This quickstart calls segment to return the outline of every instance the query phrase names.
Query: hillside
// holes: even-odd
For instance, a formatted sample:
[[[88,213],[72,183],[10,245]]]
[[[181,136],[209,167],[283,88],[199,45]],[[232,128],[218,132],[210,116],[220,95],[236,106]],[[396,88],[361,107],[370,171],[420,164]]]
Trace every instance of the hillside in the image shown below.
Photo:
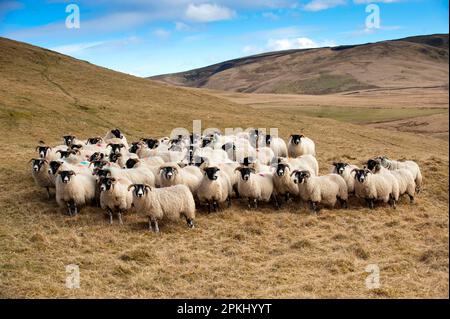
[[[246,106],[194,89],[181,88],[116,72],[30,45],[0,38],[0,182],[2,189],[0,196],[0,298],[90,297],[161,298],[175,297],[236,298],[296,298],[351,297],[355,298],[448,297],[449,262],[448,257],[448,142],[419,134],[398,133],[325,118],[310,117],[291,108],[261,108]],[[168,135],[173,127],[191,128],[193,119],[201,119],[203,127],[243,127],[278,128],[283,139],[293,132],[301,132],[315,140],[321,175],[329,172],[333,160],[345,160],[359,165],[371,156],[385,154],[393,158],[415,159],[421,167],[425,180],[424,189],[413,206],[404,198],[395,210],[382,206],[371,212],[352,199],[348,210],[323,210],[315,217],[304,206],[294,201],[276,212],[271,205],[262,205],[256,210],[247,210],[245,203],[234,200],[231,208],[209,215],[200,208],[197,213],[197,227],[191,231],[181,222],[161,222],[159,235],[148,232],[146,218],[130,214],[124,217],[124,225],[110,225],[101,210],[89,206],[73,219],[60,214],[54,201],[48,201],[45,191],[35,186],[30,173],[29,159],[36,155],[34,149],[40,139],[52,145],[61,143],[62,134],[72,133],[81,137],[104,135],[108,128],[121,127],[130,142],[142,137]],[[381,288],[369,290],[365,287],[366,268],[371,263],[380,267]],[[70,264],[80,265],[81,289],[65,288],[66,268]],[[343,105],[329,97],[329,103],[339,108]],[[397,107],[409,107],[400,98]],[[381,96],[377,101],[378,105],[387,104]]]
[[[151,78],[176,85],[246,93],[284,93],[307,94],[323,94],[379,88],[391,88],[448,86],[448,63],[449,55],[448,34],[420,36],[368,44],[325,48],[272,52],[228,61],[205,67],[184,72],[156,76]]]

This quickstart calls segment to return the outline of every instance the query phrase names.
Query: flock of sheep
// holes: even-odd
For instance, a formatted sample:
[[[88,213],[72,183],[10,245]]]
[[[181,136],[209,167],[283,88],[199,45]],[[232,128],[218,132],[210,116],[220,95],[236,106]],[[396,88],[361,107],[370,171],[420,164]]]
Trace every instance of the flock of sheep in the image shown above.
[[[114,213],[122,224],[122,214],[129,211],[149,216],[149,229],[159,232],[158,221],[164,218],[175,219],[184,216],[189,227],[194,227],[196,205],[207,205],[208,212],[217,211],[221,205],[230,206],[232,198],[247,199],[249,208],[257,207],[259,202],[273,202],[277,209],[293,196],[308,203],[314,213],[323,205],[333,208],[338,201],[342,208],[347,208],[348,196],[355,196],[366,201],[368,207],[373,208],[376,201],[388,203],[394,208],[401,195],[407,194],[412,202],[422,186],[422,176],[419,166],[413,161],[397,161],[381,156],[369,159],[363,169],[349,163],[333,163],[332,173],[319,176],[319,166],[315,156],[315,144],[310,138],[297,134],[290,135],[287,145],[282,138],[266,134],[256,128],[232,135],[226,135],[216,132],[202,136],[194,134],[159,138],[143,138],[139,141],[129,144],[119,129],[113,129],[103,137],[92,137],[82,141],[71,135],[63,136],[64,144],[51,147],[42,142],[36,148],[39,156],[32,159],[32,176],[38,186],[45,188],[50,199],[50,189],[55,189],[55,197],[60,208],[71,216],[77,214],[79,208],[85,205],[97,205],[106,211],[112,224]]]

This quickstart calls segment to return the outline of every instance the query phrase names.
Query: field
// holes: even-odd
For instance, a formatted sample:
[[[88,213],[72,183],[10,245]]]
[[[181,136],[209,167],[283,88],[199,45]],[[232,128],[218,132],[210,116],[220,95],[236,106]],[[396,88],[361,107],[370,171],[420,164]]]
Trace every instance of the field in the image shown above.
[[[373,99],[371,90],[353,95],[306,96],[296,99],[287,95],[272,97],[261,95],[228,95],[197,89],[184,89],[118,73],[39,48],[0,38],[0,182],[2,186],[0,197],[0,297],[9,298],[85,297],[164,298],[198,297],[313,298],[397,298],[406,297],[449,298],[448,185],[449,174],[448,121],[442,119],[448,112],[448,91],[408,92],[384,92]],[[257,210],[250,210],[236,200],[230,209],[208,215],[200,208],[197,215],[197,229],[189,230],[182,221],[161,224],[161,234],[149,233],[144,216],[129,215],[124,218],[124,225],[109,225],[106,216],[97,208],[86,208],[74,219],[60,214],[54,201],[47,201],[45,191],[34,185],[27,160],[36,155],[34,149],[40,139],[50,144],[60,144],[62,134],[71,133],[83,138],[92,135],[104,135],[108,128],[121,127],[130,141],[146,136],[164,136],[176,127],[191,128],[194,119],[202,119],[202,127],[243,127],[277,128],[284,139],[291,133],[302,132],[316,142],[321,173],[327,173],[335,159],[360,164],[371,156],[385,154],[393,158],[406,158],[418,161],[425,178],[423,191],[412,206],[404,198],[395,210],[381,206],[372,212],[353,199],[348,210],[322,210],[316,217],[295,201],[277,212],[268,204]],[[370,114],[373,109],[378,110],[376,120],[392,123],[414,116],[437,118],[443,128],[440,132],[399,132],[394,125],[388,129],[373,128]],[[71,263],[80,267],[81,288],[66,289],[66,267]],[[371,264],[379,266],[381,286],[377,289],[366,289],[366,267]],[[365,107],[368,113],[358,112],[353,117],[337,114],[340,108]],[[329,107],[334,111],[317,115],[314,106]],[[390,112],[380,112],[379,108],[388,108]]]

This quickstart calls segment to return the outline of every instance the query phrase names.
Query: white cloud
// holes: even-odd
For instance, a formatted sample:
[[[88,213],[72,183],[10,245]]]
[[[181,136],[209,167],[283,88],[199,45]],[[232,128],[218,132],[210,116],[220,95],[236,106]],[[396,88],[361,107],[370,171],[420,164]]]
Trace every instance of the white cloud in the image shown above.
[[[287,50],[296,49],[306,49],[324,47],[333,47],[337,44],[333,41],[315,41],[307,37],[297,37],[295,38],[289,38],[269,39],[264,47],[259,47],[251,45],[248,45],[243,48],[243,52],[246,54],[256,54],[266,52]]]
[[[228,20],[234,18],[236,14],[234,11],[226,7],[215,4],[211,4],[207,3],[197,5],[192,3],[188,5],[185,13],[185,17],[189,20],[200,22],[208,22],[224,20]]]
[[[300,38],[295,38],[291,39],[287,38],[283,39],[269,39],[267,44],[267,48],[271,51],[277,51],[284,50],[297,49],[316,48],[320,45],[311,39],[306,37],[298,37]]]
[[[100,50],[104,49],[109,50],[113,49],[122,48],[128,45],[132,44],[136,44],[140,42],[139,37],[131,36],[126,38],[107,41],[89,42],[85,42],[56,46],[48,49],[64,54],[69,55],[82,55],[82,54],[92,50]]]
[[[157,37],[162,39],[166,39],[170,37],[171,33],[170,31],[160,28],[153,31],[153,34]]]
[[[191,31],[192,29],[189,25],[183,22],[175,22],[175,29],[178,31]]]
[[[319,11],[331,8],[342,5],[344,5],[348,2],[345,0],[313,0],[303,6],[303,9],[307,11]]]

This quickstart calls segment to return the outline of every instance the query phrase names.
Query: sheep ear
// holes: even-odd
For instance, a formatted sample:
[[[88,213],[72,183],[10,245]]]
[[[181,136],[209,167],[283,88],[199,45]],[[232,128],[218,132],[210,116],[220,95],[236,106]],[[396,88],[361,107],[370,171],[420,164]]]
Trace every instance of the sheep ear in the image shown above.
[[[335,162],[332,163],[333,166],[337,166],[337,163]]]

